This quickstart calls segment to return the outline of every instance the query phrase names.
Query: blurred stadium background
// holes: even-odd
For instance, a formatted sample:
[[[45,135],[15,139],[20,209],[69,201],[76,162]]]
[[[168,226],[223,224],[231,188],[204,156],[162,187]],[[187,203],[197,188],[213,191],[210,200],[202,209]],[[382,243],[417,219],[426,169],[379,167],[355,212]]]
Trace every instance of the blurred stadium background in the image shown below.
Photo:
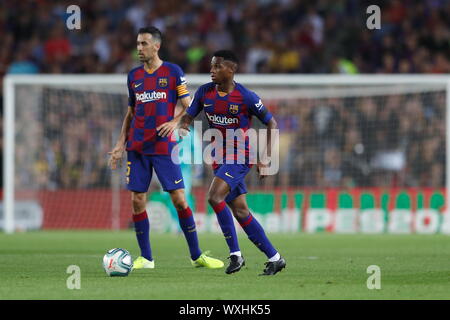
[[[221,48],[233,49],[239,55],[241,78],[259,94],[278,121],[280,132],[280,173],[260,183],[253,169],[247,180],[250,192],[248,196],[249,205],[269,232],[287,232],[450,233],[449,215],[445,215],[446,183],[447,106],[450,74],[450,1],[359,1],[355,0],[315,1],[280,0],[236,1],[169,0],[165,1],[0,1],[0,71],[4,87],[6,75],[21,75],[23,82],[14,84],[15,133],[14,156],[15,230],[42,229],[124,229],[130,226],[131,219],[129,195],[124,186],[124,164],[121,173],[111,173],[107,166],[107,153],[112,147],[121,125],[127,104],[125,74],[138,63],[135,45],[136,31],[144,25],[154,25],[163,31],[162,59],[179,64],[185,71],[192,95],[199,84],[208,81],[209,64],[212,52]],[[200,231],[217,231],[216,219],[207,205],[205,196],[212,177],[210,167],[185,165],[183,169]],[[153,231],[174,232],[178,230],[175,213],[167,196],[160,191],[159,185],[155,180],[148,195]],[[81,9],[81,30],[66,29],[66,7],[76,3]],[[375,3],[381,7],[381,30],[368,30],[366,7]],[[392,79],[369,85],[359,85],[351,79],[362,74],[363,78]],[[323,84],[300,84],[302,78],[318,74],[325,79]],[[96,83],[84,83],[76,75],[93,75]],[[341,83],[325,83],[339,74],[346,74]],[[422,76],[424,80],[413,85],[406,80]],[[425,79],[442,79],[438,84]],[[0,225],[5,226],[4,213]]]

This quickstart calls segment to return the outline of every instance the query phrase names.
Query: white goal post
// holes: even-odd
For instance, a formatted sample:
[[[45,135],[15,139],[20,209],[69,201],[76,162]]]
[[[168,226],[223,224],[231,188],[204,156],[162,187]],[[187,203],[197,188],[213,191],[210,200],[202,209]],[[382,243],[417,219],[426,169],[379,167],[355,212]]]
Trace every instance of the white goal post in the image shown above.
[[[405,90],[409,93],[438,90],[445,92],[445,147],[446,152],[445,165],[445,204],[450,205],[450,158],[447,154],[450,149],[450,75],[386,75],[382,74],[366,75],[305,75],[283,74],[240,74],[235,77],[237,81],[247,86],[261,88],[268,87],[267,90],[258,90],[257,92],[263,100],[272,94],[272,90],[285,98],[291,97],[296,98],[308,97],[353,96],[368,94],[379,95],[382,89],[385,95],[394,94],[399,90]],[[108,85],[122,88],[120,93],[127,94],[125,75],[54,75],[39,74],[41,75],[6,75],[3,82],[4,109],[3,130],[4,147],[3,184],[3,230],[7,233],[13,233],[16,228],[14,223],[15,201],[15,176],[16,168],[15,149],[17,128],[16,117],[17,108],[24,107],[17,103],[17,86],[53,86],[58,87],[71,86],[94,87],[101,84],[103,92],[108,92]],[[188,74],[186,77],[190,86],[193,88],[210,81],[209,74]],[[117,89],[111,90],[117,94]],[[192,96],[194,92],[190,90]]]

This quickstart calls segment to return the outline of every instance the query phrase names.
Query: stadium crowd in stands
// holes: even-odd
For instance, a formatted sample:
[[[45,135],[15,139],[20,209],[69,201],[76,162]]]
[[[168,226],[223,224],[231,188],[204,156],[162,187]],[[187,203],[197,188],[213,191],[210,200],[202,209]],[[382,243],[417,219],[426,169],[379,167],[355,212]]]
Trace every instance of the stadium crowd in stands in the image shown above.
[[[0,2],[0,32],[2,36],[2,46],[0,50],[0,73],[12,72],[45,73],[123,73],[136,63],[135,35],[139,28],[146,25],[154,25],[163,31],[165,40],[162,53],[163,57],[178,64],[188,73],[208,73],[211,53],[220,48],[232,49],[237,53],[242,63],[240,72],[301,73],[450,73],[450,2],[443,0],[408,0],[376,1],[381,7],[381,30],[369,30],[366,26],[366,8],[374,1],[346,0],[322,1],[276,0],[257,0],[253,1],[181,0],[150,1],[110,0],[97,1],[79,0],[82,15],[81,30],[68,30],[65,25],[66,9],[74,1],[52,1],[48,0],[22,1],[5,0]]]
[[[267,187],[279,186],[284,187],[294,186],[309,187],[368,187],[372,186],[395,187],[440,187],[444,185],[445,169],[445,120],[445,90],[433,92],[409,93],[390,95],[337,98],[301,99],[275,101],[271,107],[278,120],[280,132],[280,174],[268,179]],[[253,180],[254,185],[258,184],[255,174]]]
[[[126,73],[139,62],[136,58],[136,31],[144,25],[155,25],[163,31],[164,39],[161,55],[163,59],[179,64],[186,73],[209,73],[210,54],[219,48],[229,48],[237,53],[241,61],[240,72],[249,73],[450,73],[450,2],[442,0],[379,1],[381,9],[381,30],[369,30],[366,26],[366,9],[371,1],[345,0],[326,1],[270,0],[248,1],[228,1],[178,0],[150,1],[142,0],[76,1],[82,9],[81,30],[68,30],[65,25],[66,9],[74,1],[19,1],[5,0],[0,2],[0,31],[2,42],[0,49],[0,75],[44,73],[58,74],[71,73]],[[266,184],[286,186],[349,186],[354,185],[443,186],[444,159],[444,93],[386,96],[382,102],[377,98],[279,100],[270,102],[270,106],[279,120],[281,135],[282,168],[279,177],[267,180]],[[83,124],[83,119],[106,108],[107,100],[92,96],[100,110],[84,110],[80,100],[74,99],[75,109],[66,113],[78,119],[66,134],[52,116],[61,102],[49,93],[45,130],[55,130],[44,135],[44,148],[34,157],[38,160],[33,169],[42,187],[73,187],[78,173],[92,172],[91,178],[82,180],[77,187],[95,187],[109,183],[106,162],[102,156],[86,161],[83,146],[91,141],[97,141],[118,126],[100,122]],[[405,164],[394,170],[390,169],[388,179],[383,173],[383,155],[405,159]],[[395,106],[402,104],[416,111],[405,113]],[[86,124],[94,133],[90,136],[85,135]],[[61,148],[68,141],[77,148]],[[122,117],[114,114],[113,122]],[[250,184],[258,185],[252,177]]]

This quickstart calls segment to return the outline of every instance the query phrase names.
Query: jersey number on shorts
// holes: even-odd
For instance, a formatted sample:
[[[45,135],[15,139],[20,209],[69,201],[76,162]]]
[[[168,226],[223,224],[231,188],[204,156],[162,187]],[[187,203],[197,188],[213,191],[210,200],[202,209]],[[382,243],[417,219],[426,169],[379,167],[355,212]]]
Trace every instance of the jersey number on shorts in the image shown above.
[[[131,169],[130,166],[131,166],[131,162],[129,161],[127,161],[127,165],[126,178],[126,183],[129,184],[129,177]]]

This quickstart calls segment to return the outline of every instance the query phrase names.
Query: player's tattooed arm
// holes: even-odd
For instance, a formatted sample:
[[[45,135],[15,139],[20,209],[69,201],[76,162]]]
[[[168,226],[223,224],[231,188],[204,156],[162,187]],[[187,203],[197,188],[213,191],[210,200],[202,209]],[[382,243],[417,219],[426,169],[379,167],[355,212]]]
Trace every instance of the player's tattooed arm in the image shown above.
[[[194,119],[192,116],[187,113],[185,113],[181,118],[178,125],[180,129],[180,131],[179,129],[180,135],[184,136],[187,135],[187,132],[190,131],[189,127],[192,122]]]
[[[190,104],[191,99],[190,96],[186,96],[180,100],[182,108],[181,107],[181,112],[170,121],[164,123],[157,127],[158,135],[163,136],[161,137],[169,136],[173,133],[176,128],[177,128],[179,121],[186,112],[186,110]]]

